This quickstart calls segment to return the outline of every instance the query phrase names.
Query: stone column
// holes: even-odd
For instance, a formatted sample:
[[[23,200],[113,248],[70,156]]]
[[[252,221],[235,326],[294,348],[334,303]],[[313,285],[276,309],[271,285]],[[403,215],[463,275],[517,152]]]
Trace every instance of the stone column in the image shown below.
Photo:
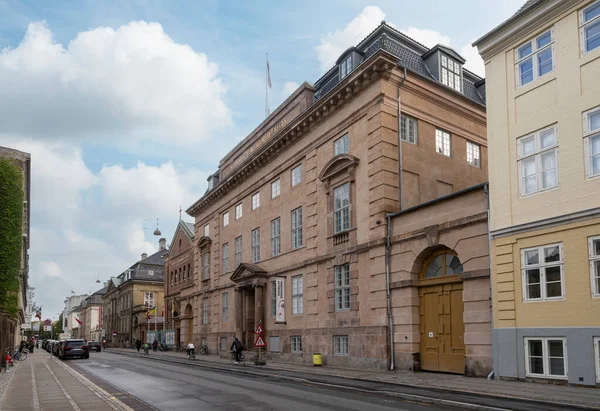
[[[238,339],[242,340],[243,324],[243,298],[241,290],[236,289],[234,292],[235,316],[235,332]]]
[[[259,323],[262,323],[262,320],[264,312],[263,291],[263,287],[258,285],[255,289],[255,328],[254,326],[255,330]]]

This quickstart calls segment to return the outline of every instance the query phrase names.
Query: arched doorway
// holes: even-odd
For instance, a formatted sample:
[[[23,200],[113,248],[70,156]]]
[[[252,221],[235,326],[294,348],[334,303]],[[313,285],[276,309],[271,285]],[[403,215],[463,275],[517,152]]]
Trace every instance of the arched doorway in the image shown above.
[[[180,345],[186,345],[192,341],[193,333],[193,312],[192,305],[188,303],[184,309],[184,314],[182,318],[181,324],[182,328],[181,333],[181,338]]]
[[[462,263],[455,252],[447,248],[440,248],[435,250],[424,260],[419,277],[420,350],[421,366],[423,370],[459,373],[463,374],[465,370],[465,364],[463,283],[459,276],[463,270]]]

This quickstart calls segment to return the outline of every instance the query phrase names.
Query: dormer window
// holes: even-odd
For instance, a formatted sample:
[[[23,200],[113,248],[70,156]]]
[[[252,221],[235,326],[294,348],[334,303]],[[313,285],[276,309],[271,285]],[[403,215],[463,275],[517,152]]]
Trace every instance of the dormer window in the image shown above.
[[[208,190],[210,190],[214,187],[214,183],[212,178],[209,178],[208,181]]]
[[[342,79],[346,77],[352,70],[352,55],[351,53],[348,57],[343,60],[340,64],[340,78]]]
[[[462,91],[461,71],[461,67],[459,63],[448,57],[442,54],[441,59],[441,81],[443,84],[460,92]]]

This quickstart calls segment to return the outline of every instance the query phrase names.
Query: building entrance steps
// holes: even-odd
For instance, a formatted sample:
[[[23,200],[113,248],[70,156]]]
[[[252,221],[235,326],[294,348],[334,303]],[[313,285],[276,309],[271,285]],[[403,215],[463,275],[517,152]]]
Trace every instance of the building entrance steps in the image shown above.
[[[548,383],[537,383],[513,381],[493,380],[450,374],[404,371],[376,371],[340,368],[325,365],[321,367],[314,367],[308,364],[268,360],[266,366],[256,367],[247,360],[252,356],[250,352],[245,351],[247,358],[245,367],[251,367],[258,370],[273,370],[342,378],[430,389],[434,391],[443,391],[521,400],[560,405],[595,410],[600,410],[600,388],[559,385]],[[164,352],[151,352],[149,356],[126,349],[109,349],[113,353],[142,357],[150,359],[178,362],[187,362],[185,352],[168,351]],[[223,351],[218,355],[196,355],[195,363],[199,365],[231,367],[228,351]]]
[[[7,375],[3,376],[2,383],[6,383],[5,389],[0,395],[0,410],[6,411],[13,410],[63,410],[88,411],[118,410],[129,411],[133,409],[121,402],[55,357],[51,358],[50,354],[41,351],[30,353],[27,360],[21,362]]]

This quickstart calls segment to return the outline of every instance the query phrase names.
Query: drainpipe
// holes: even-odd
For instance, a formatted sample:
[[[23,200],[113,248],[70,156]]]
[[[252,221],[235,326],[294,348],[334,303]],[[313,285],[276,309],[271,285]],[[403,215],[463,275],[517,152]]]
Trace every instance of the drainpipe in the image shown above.
[[[390,370],[395,370],[394,340],[393,319],[391,305],[390,274],[390,248],[391,244],[392,222],[389,213],[387,216],[387,230],[385,256],[386,282],[387,308],[389,334],[390,348]],[[403,210],[402,199],[402,151],[401,128],[401,102],[400,91],[406,79],[407,73],[406,67],[404,69],[404,76],[399,84],[397,93],[398,107],[397,115],[398,123],[398,136],[399,158],[399,200],[400,210]]]
[[[487,210],[488,240],[488,261],[490,277],[490,302],[492,299],[492,285],[493,283],[491,273],[492,266],[491,255],[491,246],[490,223],[490,210],[489,187],[489,183],[484,183],[484,192],[486,196]],[[494,354],[493,322],[493,307],[490,303],[490,317],[492,333],[492,369],[486,379],[490,380],[494,379],[495,373],[495,364],[496,362]]]

